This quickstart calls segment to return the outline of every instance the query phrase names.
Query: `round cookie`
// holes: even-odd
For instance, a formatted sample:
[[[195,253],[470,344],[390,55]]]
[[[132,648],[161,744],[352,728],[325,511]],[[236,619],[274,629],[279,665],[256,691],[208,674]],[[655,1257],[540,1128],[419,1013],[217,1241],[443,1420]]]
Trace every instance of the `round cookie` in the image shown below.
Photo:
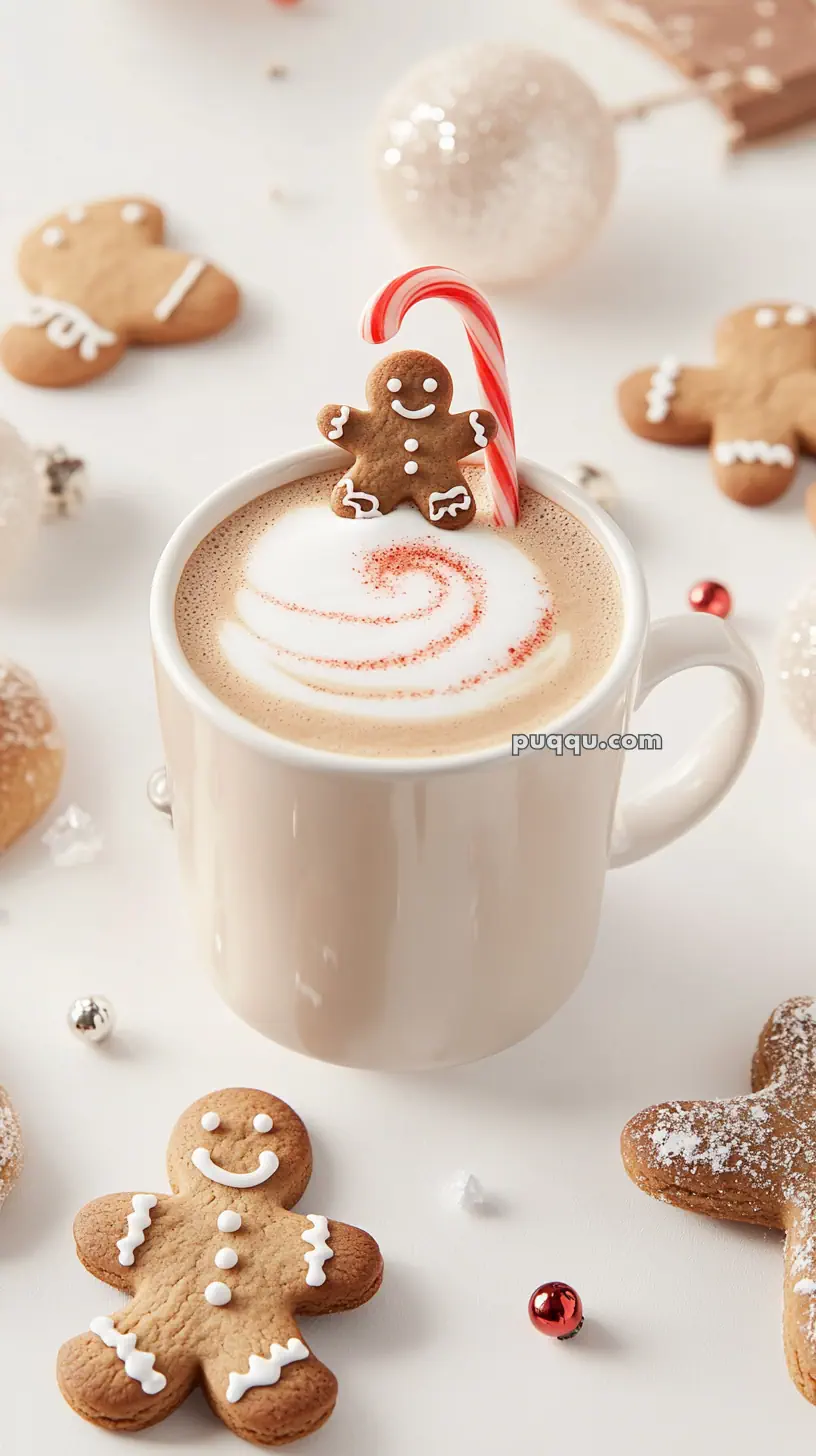
[[[16,1113],[4,1088],[0,1087],[0,1205],[1,1207],[18,1177],[22,1167],[23,1153],[21,1132]]]
[[[50,709],[33,678],[21,668],[0,659],[0,854],[36,822],[52,803],[58,791],[64,763],[63,745]]]

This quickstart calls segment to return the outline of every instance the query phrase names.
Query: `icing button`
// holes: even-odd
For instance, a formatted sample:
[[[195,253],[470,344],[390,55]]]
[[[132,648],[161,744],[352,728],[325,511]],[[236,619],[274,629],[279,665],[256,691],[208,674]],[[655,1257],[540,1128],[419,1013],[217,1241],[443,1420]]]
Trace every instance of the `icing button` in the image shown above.
[[[231,1300],[232,1294],[228,1286],[224,1283],[220,1281],[212,1281],[206,1288],[204,1292],[204,1298],[211,1305],[219,1307],[227,1305]]]

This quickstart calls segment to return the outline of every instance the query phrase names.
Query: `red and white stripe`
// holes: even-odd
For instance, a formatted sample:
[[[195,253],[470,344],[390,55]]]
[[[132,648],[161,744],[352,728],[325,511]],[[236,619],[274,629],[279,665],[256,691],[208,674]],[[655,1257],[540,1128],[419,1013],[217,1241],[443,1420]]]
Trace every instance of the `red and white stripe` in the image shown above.
[[[485,406],[496,416],[499,432],[486,449],[486,464],[494,508],[494,521],[497,526],[512,527],[517,523],[519,514],[519,495],[514,428],[503,346],[495,317],[483,294],[458,272],[446,267],[424,266],[409,271],[386,284],[370,299],[361,319],[361,333],[368,342],[383,343],[396,335],[407,313],[415,304],[428,299],[443,299],[452,304],[462,316],[473,356]]]

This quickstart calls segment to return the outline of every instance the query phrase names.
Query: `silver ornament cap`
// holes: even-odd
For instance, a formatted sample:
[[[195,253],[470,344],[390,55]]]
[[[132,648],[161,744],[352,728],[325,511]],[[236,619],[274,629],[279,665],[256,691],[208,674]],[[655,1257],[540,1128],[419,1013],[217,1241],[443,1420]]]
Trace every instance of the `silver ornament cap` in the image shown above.
[[[115,1014],[112,1004],[102,996],[96,995],[78,998],[71,1004],[67,1016],[68,1024],[78,1039],[94,1043],[98,1043],[107,1039],[115,1028]]]

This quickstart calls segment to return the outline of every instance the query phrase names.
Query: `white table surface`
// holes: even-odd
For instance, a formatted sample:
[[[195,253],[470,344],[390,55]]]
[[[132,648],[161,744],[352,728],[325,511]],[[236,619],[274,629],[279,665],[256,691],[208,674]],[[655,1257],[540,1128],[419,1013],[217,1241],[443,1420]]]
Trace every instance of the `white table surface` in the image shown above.
[[[131,353],[112,375],[83,391],[41,394],[0,375],[0,410],[34,442],[62,442],[87,457],[96,488],[82,518],[44,529],[34,568],[0,614],[0,644],[48,687],[71,754],[61,802],[77,801],[103,828],[106,849],[90,867],[57,870],[35,834],[2,860],[0,1078],[12,1090],[26,1128],[28,1167],[0,1218],[0,1365],[4,1452],[113,1453],[116,1438],[85,1425],[63,1404],[52,1374],[58,1344],[119,1301],[85,1273],[74,1256],[70,1222],[84,1201],[117,1188],[164,1187],[164,1143],[178,1111],[213,1086],[267,1086],[297,1106],[314,1134],[317,1162],[308,1204],[373,1230],[385,1251],[388,1278],[373,1305],[308,1331],[341,1380],[333,1421],[301,1448],[330,1456],[391,1456],[513,1450],[753,1452],[815,1438],[816,1416],[786,1377],[780,1336],[781,1250],[777,1235],[699,1220],[646,1199],[625,1178],[616,1143],[626,1117],[652,1100],[743,1091],[758,1029],[776,1001],[812,988],[816,754],[784,716],[773,678],[773,635],[790,590],[816,570],[816,542],[801,513],[802,483],[771,510],[742,511],[716,493],[703,457],[649,447],[623,430],[612,403],[616,378],[668,350],[703,363],[718,314],[765,294],[813,299],[816,141],[800,138],[726,162],[718,118],[701,105],[663,114],[622,134],[618,203],[602,237],[572,272],[535,292],[496,299],[511,365],[520,448],[557,468],[581,457],[613,469],[626,496],[622,520],[642,554],[656,613],[683,610],[688,585],[707,574],[730,582],[741,626],[770,674],[768,708],[758,747],[740,785],[710,821],[678,845],[610,879],[597,951],[582,987],[555,1021],[519,1048],[478,1066],[413,1079],[331,1069],[275,1048],[222,1007],[194,953],[180,903],[171,830],[145,803],[145,779],[160,760],[145,609],[152,567],[173,525],[217,483],[266,457],[313,440],[316,405],[358,393],[373,353],[356,338],[356,316],[369,291],[404,260],[370,204],[364,141],[371,112],[388,82],[429,49],[469,37],[524,38],[568,59],[612,101],[629,100],[673,78],[642,49],[583,20],[554,0],[414,0],[406,10],[379,0],[308,0],[289,13],[260,0],[35,0],[0,7],[0,316],[14,308],[13,248],[24,230],[68,201],[143,190],[167,204],[173,238],[220,261],[245,287],[245,316],[222,340],[194,349]],[[703,673],[658,694],[640,720],[676,754],[718,697]],[[575,1282],[588,1312],[582,1339],[562,1346],[538,1337],[526,1320],[527,1295],[551,1276]],[[139,1439],[147,1451],[238,1449],[196,1395],[181,1412]],[[68,1001],[95,989],[118,1006],[120,1031],[105,1049],[79,1045],[64,1027]],[[459,321],[437,305],[412,318],[403,338],[439,351],[473,385]],[[476,1172],[496,1201],[493,1215],[474,1219],[445,1205],[444,1188],[459,1167]],[[267,63],[290,64],[288,80],[266,80]]]

